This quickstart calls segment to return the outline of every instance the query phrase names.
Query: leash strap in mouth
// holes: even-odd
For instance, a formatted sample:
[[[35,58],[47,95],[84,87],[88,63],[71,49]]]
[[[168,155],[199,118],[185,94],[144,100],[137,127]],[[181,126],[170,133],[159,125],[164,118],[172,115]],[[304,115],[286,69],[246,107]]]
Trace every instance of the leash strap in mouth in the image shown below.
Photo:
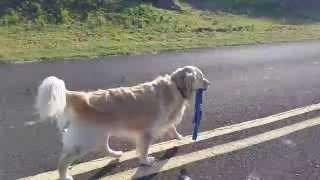
[[[202,109],[203,95],[204,89],[197,89],[195,99],[195,109],[193,123],[193,134],[192,139],[195,140],[197,139],[198,133],[199,128],[202,115]]]

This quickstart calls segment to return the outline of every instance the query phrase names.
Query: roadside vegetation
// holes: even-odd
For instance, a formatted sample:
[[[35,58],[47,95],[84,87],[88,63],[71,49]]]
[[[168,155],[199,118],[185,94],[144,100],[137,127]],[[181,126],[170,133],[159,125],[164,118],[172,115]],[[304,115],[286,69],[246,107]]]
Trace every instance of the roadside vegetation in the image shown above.
[[[16,61],[60,59],[87,57],[91,58],[101,56],[127,54],[136,54],[171,50],[259,43],[293,41],[320,38],[320,16],[317,10],[320,4],[317,0],[307,0],[302,4],[298,3],[302,1],[291,0],[291,4],[285,0],[187,0],[176,2],[178,8],[172,9],[164,9],[158,6],[156,2],[151,0],[49,0],[45,1],[39,0],[1,0],[0,5],[0,62]]]

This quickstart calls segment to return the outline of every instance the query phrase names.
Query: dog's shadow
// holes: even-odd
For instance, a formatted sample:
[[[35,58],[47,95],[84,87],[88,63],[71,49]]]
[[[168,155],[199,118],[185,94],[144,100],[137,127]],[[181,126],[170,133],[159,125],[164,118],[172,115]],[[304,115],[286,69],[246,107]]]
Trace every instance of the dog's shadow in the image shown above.
[[[157,162],[152,166],[151,167],[147,166],[139,166],[138,169],[132,179],[146,180],[151,179],[157,175],[159,171],[167,162],[167,161],[175,155],[176,155],[178,151],[178,147],[174,147],[170,149],[169,149],[162,155],[158,158],[158,162]],[[113,161],[112,161],[107,165],[102,168],[92,176],[88,179],[90,180],[94,180],[99,179],[107,175],[113,170],[118,167],[119,163],[120,164],[119,160],[115,160]],[[141,177],[141,174],[146,174],[144,173],[151,174],[145,177]],[[142,178],[137,178],[140,177]]]
[[[99,179],[109,173],[118,166],[119,162],[119,159],[116,159],[112,161],[107,165],[103,167],[96,173],[87,180],[94,180]]]

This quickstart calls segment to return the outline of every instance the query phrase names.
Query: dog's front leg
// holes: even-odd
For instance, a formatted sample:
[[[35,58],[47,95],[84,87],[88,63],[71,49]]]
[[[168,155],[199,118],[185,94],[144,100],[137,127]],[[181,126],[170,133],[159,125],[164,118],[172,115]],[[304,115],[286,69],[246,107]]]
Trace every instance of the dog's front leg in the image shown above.
[[[168,133],[171,138],[176,138],[174,139],[182,140],[183,136],[178,132],[174,124],[172,125],[171,126],[168,130]]]
[[[151,133],[143,133],[138,139],[136,145],[137,153],[138,151],[139,155],[140,164],[150,166],[155,162],[155,158],[151,156],[148,156],[148,151],[150,146],[152,142],[153,137],[152,137]]]

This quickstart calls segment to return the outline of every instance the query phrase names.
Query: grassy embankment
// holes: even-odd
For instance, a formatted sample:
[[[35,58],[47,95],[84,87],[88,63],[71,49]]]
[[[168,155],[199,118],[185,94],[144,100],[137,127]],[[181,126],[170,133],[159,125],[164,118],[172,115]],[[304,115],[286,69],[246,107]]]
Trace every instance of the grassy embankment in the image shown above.
[[[102,6],[80,11],[69,8],[59,7],[54,16],[48,11],[44,11],[39,4],[30,17],[24,9],[5,11],[0,16],[0,61],[6,62],[11,61],[17,61],[57,59],[84,57],[91,57],[125,54],[135,54],[175,49],[183,49],[259,43],[291,41],[320,38],[320,24],[312,13],[302,16],[293,16],[280,10],[274,11],[271,6],[269,11],[265,12],[258,8],[247,8],[245,12],[238,6],[233,9],[218,5],[209,0],[204,0],[202,6],[198,6],[194,4],[183,3],[181,11],[166,10],[157,8],[150,4],[139,1],[132,2],[124,0],[114,0]],[[202,7],[207,7],[206,11]]]

